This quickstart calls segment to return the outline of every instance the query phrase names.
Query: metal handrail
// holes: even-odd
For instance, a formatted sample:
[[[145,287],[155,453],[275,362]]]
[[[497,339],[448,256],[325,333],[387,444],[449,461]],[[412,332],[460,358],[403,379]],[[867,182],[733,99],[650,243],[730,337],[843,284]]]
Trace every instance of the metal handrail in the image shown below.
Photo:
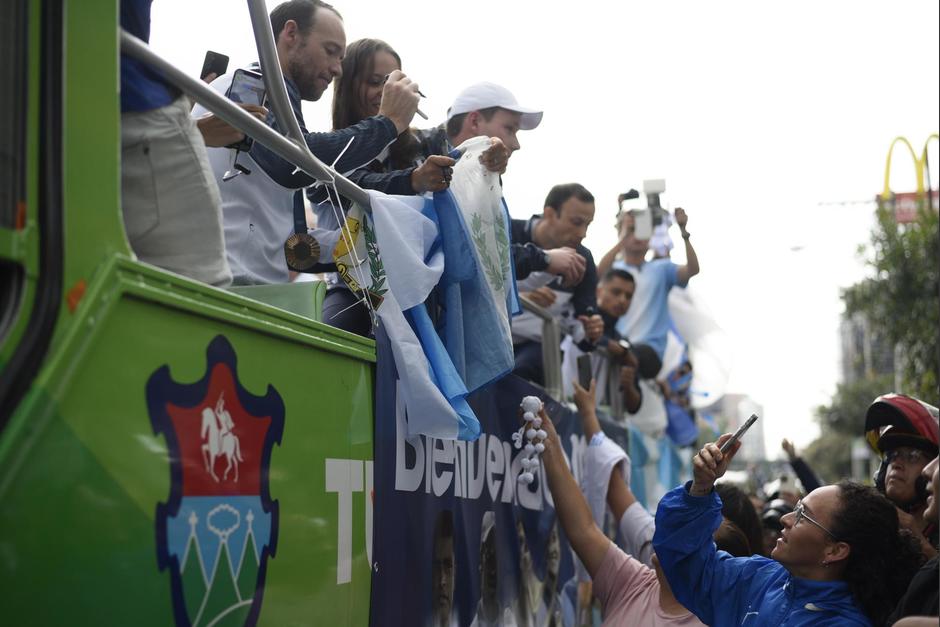
[[[621,364],[610,355],[606,348],[602,345],[598,345],[594,350],[598,355],[607,360],[607,379],[604,383],[607,392],[606,396],[608,403],[609,411],[613,419],[617,421],[623,421],[623,399],[620,387],[620,376]],[[598,387],[602,382],[597,382]]]
[[[549,395],[557,400],[561,400],[563,392],[561,375],[560,336],[559,324],[553,315],[546,309],[535,303],[525,296],[520,294],[519,299],[524,309],[542,319],[543,323],[542,332],[542,360],[544,383],[544,388]],[[554,350],[546,350],[545,347],[554,347]]]
[[[294,164],[316,180],[335,183],[338,193],[371,211],[370,197],[364,190],[321,161],[311,153],[305,142],[297,143],[283,136],[198,79],[188,75],[152,51],[146,43],[121,29],[120,34],[121,51],[128,56],[144,62],[160,72],[163,77],[208,110],[235,128],[263,144],[282,158]],[[272,107],[278,120],[292,120],[299,134],[299,126],[288,102],[287,112],[278,109],[282,106],[272,99]],[[273,68],[280,80],[281,88],[286,91],[275,52],[273,63],[267,58],[268,68]],[[265,78],[266,87],[270,88],[269,79],[277,92],[277,81],[273,78]],[[264,72],[266,77],[271,73],[270,69]]]
[[[262,76],[267,92],[268,100],[281,127],[286,132],[286,136],[296,144],[306,149],[306,142],[290,103],[280,65],[270,19],[263,0],[247,0],[249,12],[262,71]]]

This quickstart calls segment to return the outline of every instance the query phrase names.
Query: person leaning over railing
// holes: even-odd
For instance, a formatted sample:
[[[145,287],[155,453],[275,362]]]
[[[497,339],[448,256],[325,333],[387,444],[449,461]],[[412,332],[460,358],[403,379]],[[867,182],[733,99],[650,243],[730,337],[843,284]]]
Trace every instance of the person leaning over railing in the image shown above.
[[[343,20],[335,8],[319,0],[290,0],[275,7],[270,16],[278,56],[291,106],[307,146],[316,157],[342,174],[367,165],[382,154],[408,126],[417,108],[417,85],[400,71],[393,71],[383,88],[379,113],[350,127],[330,132],[311,132],[306,129],[301,109],[301,101],[318,101],[333,79],[342,74],[342,60],[346,50],[346,39]],[[290,277],[284,254],[284,242],[294,228],[294,190],[314,184],[313,178],[259,142],[254,142],[248,155],[237,155],[242,174],[222,183],[223,176],[233,168],[234,150],[223,148],[209,149],[209,157],[222,194],[226,250],[236,284],[286,283]],[[212,83],[213,88],[224,93],[232,81],[229,73]],[[278,122],[272,111],[265,120],[273,129],[283,132],[286,125]],[[332,261],[326,246],[320,248],[318,261]],[[198,106],[193,114],[200,118],[205,111]],[[259,65],[252,65],[253,71],[263,71]]]
[[[467,140],[480,136],[489,137],[493,145],[480,158],[487,170],[501,174],[506,174],[510,157],[522,147],[518,132],[533,130],[539,126],[544,112],[519,105],[514,95],[505,87],[489,82],[480,82],[467,87],[458,94],[448,109],[446,122],[436,128],[419,130],[416,134],[420,153],[426,157],[437,154],[447,154]],[[578,283],[585,270],[585,259],[569,246],[545,250],[531,242],[513,242],[511,248],[515,277],[520,280],[535,272],[545,271],[550,274],[563,277],[570,284]]]
[[[349,44],[342,62],[342,74],[334,82],[332,117],[334,130],[351,127],[380,114],[386,81],[402,69],[401,57],[389,44],[377,39],[362,39]],[[445,190],[449,185],[455,160],[445,155],[430,155],[425,160],[419,152],[419,144],[411,129],[404,129],[385,151],[363,167],[350,174],[348,179],[362,187],[396,195],[414,195]],[[329,285],[323,306],[323,321],[333,326],[364,336],[371,336],[372,321],[367,307],[346,285],[335,272],[326,277]],[[325,187],[308,189],[308,196],[314,205],[318,229],[309,233],[315,238],[326,231],[332,231],[328,236],[320,236],[318,243],[323,253],[334,248],[339,234],[338,213],[345,209],[336,206],[337,198],[328,198]]]
[[[619,388],[623,401],[623,408],[632,415],[639,409],[642,397],[638,382],[638,377],[653,378],[657,371],[644,370],[645,363],[641,364],[629,343],[624,340],[616,328],[617,321],[629,310],[635,287],[633,277],[626,270],[610,269],[601,277],[596,290],[598,311],[603,323],[603,333],[597,344],[605,351],[584,352],[569,335],[561,345],[564,354],[562,366],[563,382],[565,396],[571,396],[573,391],[572,385],[578,378],[578,358],[585,354],[590,355],[592,375],[597,381],[608,381],[608,368],[612,365],[619,366],[620,383]],[[605,385],[599,397],[601,403],[613,406],[613,399],[606,398],[607,389]],[[619,420],[622,416],[613,416]]]
[[[525,294],[537,304],[549,310],[569,334],[576,335],[581,350],[592,351],[603,332],[603,321],[596,311],[597,273],[592,254],[582,243],[595,214],[594,196],[584,186],[577,183],[554,185],[547,195],[542,215],[534,215],[528,220],[512,220],[512,241],[517,244],[533,243],[544,250],[566,247],[574,249],[586,262],[584,275],[574,283],[544,272],[542,284],[536,288],[539,277],[531,274],[526,280],[529,289]],[[541,320],[528,312],[513,319],[512,325],[515,360],[514,374],[540,384],[543,382],[542,361]],[[560,350],[557,345],[548,350]]]
[[[794,511],[782,518],[784,530],[769,559],[758,556],[738,560],[716,552],[710,534],[721,522],[721,501],[713,489],[716,479],[723,475],[741,442],[737,442],[725,455],[718,448],[732,437],[726,433],[715,443],[706,444],[693,459],[693,481],[669,491],[658,504],[653,547],[677,599],[707,624],[722,625],[752,624],[823,625],[862,625],[881,624],[898,600],[920,563],[920,555],[912,535],[900,532],[896,508],[873,488],[846,481],[819,488],[800,501]]]

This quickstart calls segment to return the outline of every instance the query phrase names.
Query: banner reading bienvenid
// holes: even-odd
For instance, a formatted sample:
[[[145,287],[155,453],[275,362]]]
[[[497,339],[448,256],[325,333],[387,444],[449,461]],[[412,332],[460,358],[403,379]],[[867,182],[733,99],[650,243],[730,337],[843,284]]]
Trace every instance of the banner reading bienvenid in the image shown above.
[[[405,439],[406,411],[396,392],[396,375],[387,339],[379,329],[377,339],[374,511],[371,620],[372,626],[487,625],[548,625],[574,610],[560,593],[563,584],[574,576],[573,557],[563,533],[556,524],[552,500],[541,469],[532,485],[519,483],[521,451],[513,446],[511,434],[519,429],[518,406],[524,395],[539,395],[556,427],[577,476],[585,443],[577,414],[546,396],[543,390],[511,374],[471,396],[470,403],[481,423],[482,435],[474,443],[421,437]],[[602,419],[605,432],[626,449],[627,431]]]

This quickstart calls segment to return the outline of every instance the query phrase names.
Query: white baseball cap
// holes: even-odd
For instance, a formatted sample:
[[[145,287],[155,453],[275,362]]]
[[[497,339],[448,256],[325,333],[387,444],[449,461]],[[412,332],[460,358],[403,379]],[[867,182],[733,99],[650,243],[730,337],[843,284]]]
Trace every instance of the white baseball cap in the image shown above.
[[[544,112],[520,106],[515,97],[509,90],[499,85],[488,82],[481,82],[470,86],[461,91],[447,112],[447,121],[455,116],[492,107],[498,107],[521,114],[520,130],[532,130],[540,124]]]

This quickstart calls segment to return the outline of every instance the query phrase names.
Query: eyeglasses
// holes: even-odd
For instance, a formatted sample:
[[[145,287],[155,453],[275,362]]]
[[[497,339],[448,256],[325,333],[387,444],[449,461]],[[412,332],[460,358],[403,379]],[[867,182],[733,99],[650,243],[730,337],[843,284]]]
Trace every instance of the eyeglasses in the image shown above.
[[[805,510],[801,500],[797,502],[797,503],[793,513],[795,514],[794,525],[795,527],[803,518],[815,526],[824,531],[834,539],[837,539],[836,535],[834,534],[824,526],[805,513]]]
[[[923,451],[919,449],[907,449],[899,448],[887,451],[885,455],[885,461],[889,464],[900,458],[901,461],[911,464],[916,464],[920,463],[925,464],[929,461],[928,455]]]

